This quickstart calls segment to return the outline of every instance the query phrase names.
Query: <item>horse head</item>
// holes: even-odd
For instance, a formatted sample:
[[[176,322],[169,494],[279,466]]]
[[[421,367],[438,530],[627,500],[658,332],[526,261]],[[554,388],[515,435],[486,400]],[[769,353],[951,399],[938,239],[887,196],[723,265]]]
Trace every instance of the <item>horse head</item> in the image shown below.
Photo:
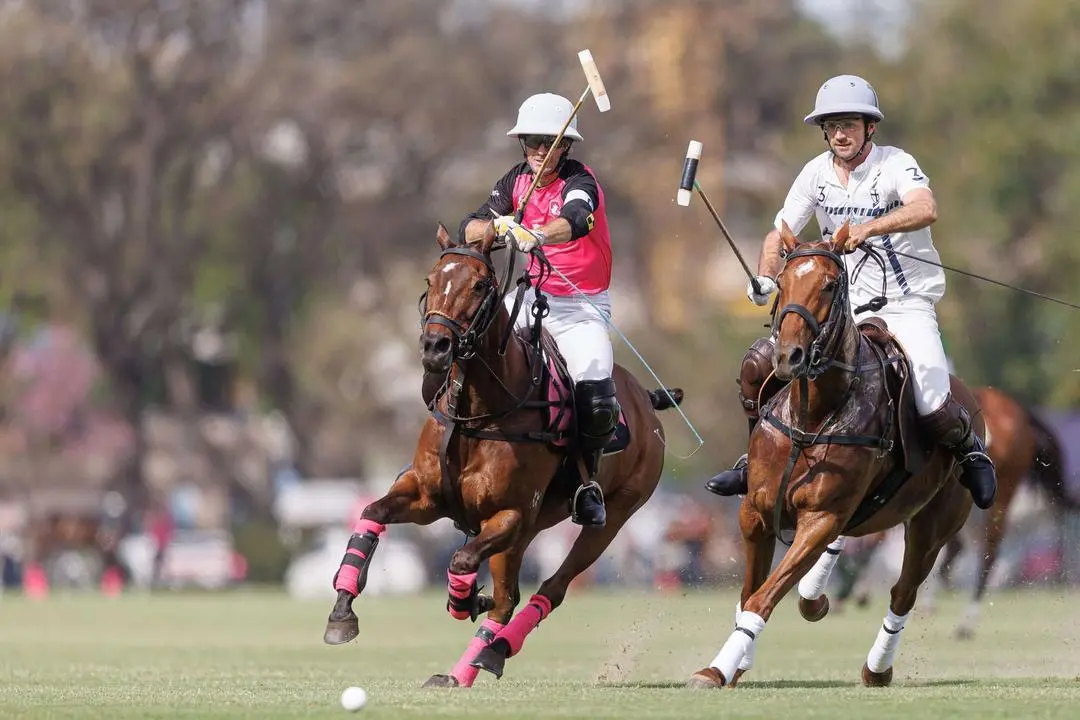
[[[828,368],[841,350],[844,332],[851,319],[848,297],[848,278],[842,255],[849,230],[848,222],[840,227],[829,240],[800,244],[785,222],[781,229],[781,238],[787,254],[785,267],[777,278],[779,311],[774,320],[777,339],[774,358],[776,377],[785,381],[802,376],[814,378]]]
[[[422,363],[426,372],[433,374],[445,374],[455,360],[467,360],[475,354],[478,341],[492,324],[499,311],[499,291],[495,269],[490,255],[495,236],[493,229],[479,243],[457,244],[451,237],[445,227],[440,222],[437,232],[437,241],[442,251],[437,261],[426,277],[427,289],[421,299],[422,325],[421,337]]]

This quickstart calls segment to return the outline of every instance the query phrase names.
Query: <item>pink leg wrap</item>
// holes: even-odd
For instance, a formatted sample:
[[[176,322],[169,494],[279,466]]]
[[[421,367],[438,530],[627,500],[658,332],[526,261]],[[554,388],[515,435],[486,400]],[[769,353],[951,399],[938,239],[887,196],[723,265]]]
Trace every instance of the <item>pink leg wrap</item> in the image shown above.
[[[455,574],[448,570],[447,572],[448,580],[448,593],[451,599],[448,605],[448,611],[453,618],[460,620],[470,619],[470,614],[469,610],[454,609],[452,599],[465,600],[471,595],[476,582],[477,573],[472,573],[460,575]]]
[[[469,664],[477,655],[504,627],[502,624],[490,619],[485,619],[476,635],[472,638],[466,650],[450,672],[462,687],[471,687],[479,673],[479,668],[471,667]]]
[[[361,519],[356,522],[353,532],[362,535],[367,532],[372,532],[377,536],[381,535],[385,530],[387,526],[367,519]]]
[[[378,545],[378,536],[386,530],[384,525],[368,520],[361,520],[357,523],[340,566],[334,578],[333,584],[334,590],[347,592],[356,597],[361,593],[366,579],[366,568],[371,554]]]
[[[517,613],[511,620],[498,634],[496,638],[504,640],[509,644],[511,651],[509,657],[516,655],[520,650],[526,637],[551,611],[551,602],[546,597],[534,594],[530,597],[528,605]]]

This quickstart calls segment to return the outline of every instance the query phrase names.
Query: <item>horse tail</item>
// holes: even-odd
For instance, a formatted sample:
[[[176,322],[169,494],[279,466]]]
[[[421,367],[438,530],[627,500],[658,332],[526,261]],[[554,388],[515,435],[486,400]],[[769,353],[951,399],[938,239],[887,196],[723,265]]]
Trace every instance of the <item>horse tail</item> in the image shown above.
[[[1074,509],[1078,508],[1078,503],[1071,499],[1066,491],[1064,473],[1064,455],[1055,432],[1043,419],[1030,409],[1025,409],[1036,440],[1036,452],[1030,468],[1030,475],[1047,494],[1053,503],[1066,508]]]
[[[680,388],[658,388],[657,390],[649,391],[648,393],[653,409],[658,411],[672,408],[680,404],[684,397],[684,391]]]

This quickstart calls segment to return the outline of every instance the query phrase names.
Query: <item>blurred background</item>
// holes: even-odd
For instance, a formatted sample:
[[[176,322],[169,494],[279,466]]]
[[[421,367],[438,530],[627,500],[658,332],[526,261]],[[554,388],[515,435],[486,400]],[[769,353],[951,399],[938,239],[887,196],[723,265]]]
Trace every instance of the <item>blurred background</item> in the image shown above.
[[[1080,249],[1073,226],[1080,189],[1080,0],[912,0],[593,0],[8,0],[0,3],[0,546],[3,588],[40,595],[59,588],[226,588],[241,584],[282,584],[295,596],[327,596],[353,518],[409,463],[422,420],[416,301],[436,254],[436,222],[455,228],[520,154],[507,132],[524,97],[547,90],[576,98],[584,86],[576,51],[590,47],[612,98],[611,113],[583,105],[575,154],[595,168],[607,195],[616,255],[615,320],[666,384],[687,389],[684,409],[706,441],[692,458],[693,438],[675,414],[666,416],[670,451],[661,488],[585,581],[666,587],[737,582],[742,573],[734,502],[708,496],[700,483],[743,453],[747,432],[734,385],[740,358],[768,317],[745,300],[742,272],[700,203],[681,209],[673,201],[688,139],[705,143],[700,180],[751,261],[798,168],[823,147],[820,133],[801,122],[828,76],[851,71],[874,83],[886,115],[877,139],[913,152],[930,178],[941,208],[933,236],[946,264],[1080,302]],[[1080,499],[1076,447],[1080,438],[1080,313],[952,274],[939,312],[947,349],[968,385],[995,385],[1052,418],[1068,453],[1066,496]],[[1075,515],[1049,512],[1046,496],[1023,489],[996,584],[1080,579]],[[427,528],[391,528],[367,592],[410,592],[445,582],[445,563],[461,539],[445,520]],[[577,529],[566,522],[544,535],[530,552],[526,581],[549,574]],[[644,380],[648,373],[618,341],[617,358]]]

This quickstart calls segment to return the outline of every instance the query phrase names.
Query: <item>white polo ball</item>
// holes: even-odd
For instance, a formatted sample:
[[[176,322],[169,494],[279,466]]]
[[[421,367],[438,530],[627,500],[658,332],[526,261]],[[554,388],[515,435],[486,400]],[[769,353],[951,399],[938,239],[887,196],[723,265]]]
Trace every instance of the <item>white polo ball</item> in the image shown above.
[[[341,701],[342,707],[346,710],[354,712],[363,708],[366,704],[368,700],[368,696],[365,690],[359,687],[352,686],[346,689],[341,696]]]

